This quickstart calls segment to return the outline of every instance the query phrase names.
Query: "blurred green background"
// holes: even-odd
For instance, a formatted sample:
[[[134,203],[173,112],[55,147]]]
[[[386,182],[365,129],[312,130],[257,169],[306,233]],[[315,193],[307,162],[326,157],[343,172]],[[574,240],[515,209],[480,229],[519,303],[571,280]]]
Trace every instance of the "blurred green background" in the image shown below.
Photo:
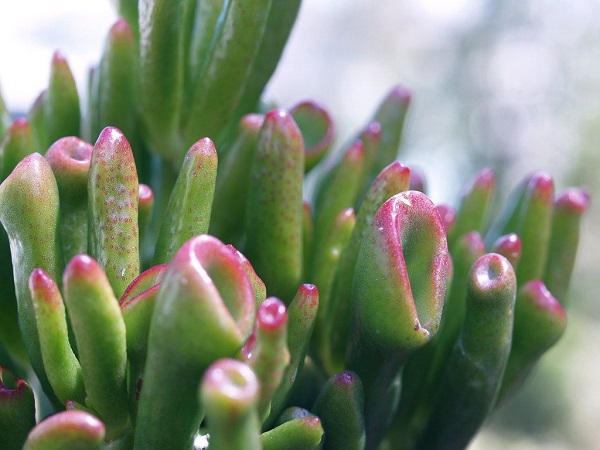
[[[494,166],[503,195],[527,173],[539,170],[551,172],[559,190],[569,185],[586,185],[592,193],[592,206],[585,219],[580,252],[572,286],[567,335],[546,357],[522,393],[498,412],[471,447],[477,449],[503,448],[598,449],[600,443],[600,304],[597,299],[600,261],[599,225],[600,167],[600,1],[553,2],[545,0],[304,0],[299,19],[281,64],[267,90],[267,97],[285,108],[310,97],[331,109],[338,125],[338,144],[347,141],[370,117],[378,102],[393,85],[401,83],[415,94],[399,159],[425,173],[433,200],[453,204],[471,175],[484,166]],[[115,17],[108,1],[97,0],[93,2],[24,0],[2,4],[0,11],[0,86],[8,106],[16,111],[26,110],[46,83],[52,50],[64,50],[83,92],[87,67],[98,59],[105,34]]]

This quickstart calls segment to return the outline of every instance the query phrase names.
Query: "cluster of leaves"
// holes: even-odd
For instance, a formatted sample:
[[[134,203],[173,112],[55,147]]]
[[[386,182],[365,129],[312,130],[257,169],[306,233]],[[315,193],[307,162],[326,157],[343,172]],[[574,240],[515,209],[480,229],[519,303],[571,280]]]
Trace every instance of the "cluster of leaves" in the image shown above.
[[[332,448],[464,448],[496,406],[520,386],[540,357],[561,337],[565,327],[564,303],[578,244],[579,221],[590,200],[583,189],[569,188],[556,195],[551,176],[538,172],[524,179],[504,205],[497,205],[493,170],[478,173],[456,206],[436,205],[426,196],[424,178],[396,160],[410,94],[402,88],[393,88],[370,120],[351,143],[334,150],[334,122],[325,107],[306,101],[288,110],[262,108],[258,98],[281,53],[299,7],[299,1],[162,1],[119,2],[122,18],[111,28],[101,61],[90,73],[88,109],[82,119],[77,90],[66,61],[58,52],[53,58],[50,83],[26,117],[11,121],[0,103],[0,216],[5,232],[0,238],[5,290],[0,299],[0,341],[2,346],[0,384],[0,442],[3,448],[193,448],[227,449]],[[23,379],[33,370],[50,405],[50,417],[36,424],[33,391]]]

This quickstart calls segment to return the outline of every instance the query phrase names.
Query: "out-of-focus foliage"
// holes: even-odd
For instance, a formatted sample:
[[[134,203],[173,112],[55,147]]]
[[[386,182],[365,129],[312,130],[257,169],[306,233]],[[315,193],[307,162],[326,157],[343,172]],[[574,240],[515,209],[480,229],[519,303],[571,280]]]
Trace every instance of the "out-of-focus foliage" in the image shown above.
[[[269,93],[276,99],[294,99],[293,86],[300,82],[313,98],[322,99],[340,113],[340,134],[345,135],[372,110],[372,99],[384,85],[399,79],[413,90],[414,98],[403,145],[406,163],[422,167],[428,179],[434,199],[458,190],[465,175],[486,164],[499,168],[498,183],[505,188],[533,168],[550,171],[560,183],[586,185],[594,197],[600,190],[600,153],[597,148],[600,137],[600,67],[596,62],[600,53],[600,26],[597,21],[600,3],[589,0],[556,3],[537,0],[448,0],[379,0],[377,9],[368,1],[342,2],[307,1]],[[544,363],[522,395],[507,405],[495,421],[503,437],[484,434],[473,446],[480,448],[506,448],[507,443],[535,449],[543,443],[561,448],[594,448],[598,438],[596,423],[600,420],[600,384],[593,374],[600,370],[598,361],[600,308],[597,301],[600,236],[593,232],[600,223],[600,209],[593,202],[583,232],[566,336]],[[536,414],[516,414],[534,403],[538,406]],[[536,441],[519,431],[536,432]],[[325,70],[329,76],[319,76]]]

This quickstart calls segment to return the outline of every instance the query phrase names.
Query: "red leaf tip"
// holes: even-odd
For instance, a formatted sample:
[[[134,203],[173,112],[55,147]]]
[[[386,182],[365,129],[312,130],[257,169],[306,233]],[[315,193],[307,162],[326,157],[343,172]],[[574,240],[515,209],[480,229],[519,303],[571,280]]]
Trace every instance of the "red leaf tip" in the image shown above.
[[[456,211],[450,205],[446,204],[440,204],[436,206],[445,229],[447,231],[455,225],[457,216],[456,215]]]
[[[47,272],[40,268],[35,268],[32,272],[29,279],[29,285],[31,290],[36,290],[40,289],[45,290],[55,286],[55,284],[51,277],[47,273]]]
[[[554,182],[552,176],[547,173],[543,172],[539,172],[532,175],[529,182],[528,188],[534,196],[547,203],[551,203],[553,201],[554,191]]]
[[[63,53],[58,50],[55,50],[52,56],[51,64],[54,65],[67,65],[67,61],[66,58]]]
[[[588,189],[571,187],[564,190],[558,195],[555,201],[555,207],[559,209],[569,210],[575,213],[580,214],[584,213],[588,209],[590,202],[590,196],[587,190]]]
[[[61,138],[52,144],[46,153],[46,158],[52,167],[61,166],[80,166],[87,171],[91,157],[93,146],[77,137],[70,136]]]
[[[469,276],[468,289],[478,299],[488,299],[493,291],[500,292],[516,289],[516,276],[513,268],[509,261],[504,256],[494,253],[490,253],[482,256],[476,261],[472,268]]]
[[[109,34],[114,38],[122,38],[134,41],[133,40],[133,34],[129,25],[125,19],[121,17],[117,19],[110,29]]]
[[[9,133],[18,131],[29,128],[30,127],[29,122],[26,117],[19,117],[14,120],[10,126],[10,128]]]
[[[284,120],[288,120],[291,118],[289,113],[285,110],[281,109],[275,109],[266,113],[265,118],[265,120],[278,122]]]
[[[13,398],[17,396],[26,388],[27,384],[24,380],[18,378],[9,370],[4,367],[0,366],[0,398]]]
[[[153,192],[150,186],[146,185],[147,184],[140,183],[138,188],[139,190],[139,199],[140,203],[145,203],[152,202],[154,197],[153,196]]]
[[[74,277],[94,277],[98,272],[102,272],[102,270],[97,262],[91,257],[85,254],[78,254],[73,257],[67,265],[64,272],[64,280]]]
[[[485,168],[476,174],[474,182],[475,186],[480,188],[489,190],[494,188],[496,183],[494,171],[490,168]]]
[[[220,359],[211,365],[207,370],[204,376],[202,385],[204,389],[221,391],[227,397],[234,399],[250,401],[258,396],[259,385],[255,375],[249,366],[240,361],[232,359]]]
[[[411,102],[412,96],[412,92],[407,88],[401,85],[397,85],[392,89],[390,93],[390,97],[398,98],[398,99],[407,104]]]
[[[548,312],[562,321],[566,321],[566,312],[558,300],[550,292],[542,281],[535,279],[537,280],[532,280],[524,284],[521,289],[527,292],[527,298],[532,299],[534,306],[540,309]]]
[[[287,323],[287,311],[284,303],[280,300],[274,297],[269,297],[261,303],[257,313],[257,319],[261,329],[270,331],[279,329]]]
[[[344,388],[350,388],[356,384],[359,379],[357,375],[351,371],[347,370],[337,374],[333,376],[333,382],[338,386]]]
[[[502,255],[508,259],[514,265],[521,255],[522,249],[522,245],[521,240],[518,235],[514,233],[511,233],[506,235],[500,236],[494,243],[492,247],[493,251]]]

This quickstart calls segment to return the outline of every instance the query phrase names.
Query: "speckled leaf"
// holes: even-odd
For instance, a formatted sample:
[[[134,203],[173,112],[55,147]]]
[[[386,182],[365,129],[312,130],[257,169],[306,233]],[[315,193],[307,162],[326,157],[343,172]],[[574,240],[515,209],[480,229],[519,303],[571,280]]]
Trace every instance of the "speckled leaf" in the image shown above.
[[[129,143],[119,129],[108,127],[103,130],[94,147],[91,158],[88,180],[88,247],[90,255],[97,260],[106,273],[116,296],[120,297],[129,283],[139,274],[140,263],[139,259],[138,204],[139,187],[135,163]]]

